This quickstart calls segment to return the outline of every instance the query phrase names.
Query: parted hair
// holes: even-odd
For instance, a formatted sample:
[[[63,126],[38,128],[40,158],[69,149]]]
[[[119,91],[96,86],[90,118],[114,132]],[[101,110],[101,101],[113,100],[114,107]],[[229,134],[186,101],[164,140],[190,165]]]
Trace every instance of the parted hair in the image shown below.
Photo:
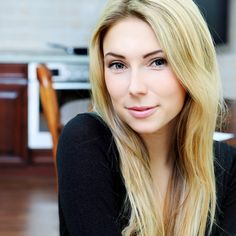
[[[219,75],[214,45],[206,23],[197,6],[192,0],[109,0],[92,36],[89,50],[90,60],[90,78],[92,89],[93,109],[98,113],[111,129],[119,154],[121,174],[127,191],[127,195],[122,214],[129,211],[129,221],[122,231],[122,235],[127,236],[135,235],[144,236],[204,236],[207,229],[210,233],[215,220],[216,198],[216,192],[214,168],[213,137],[219,115],[222,110],[223,104]],[[173,150],[175,154],[174,168],[164,205],[164,213],[160,212],[160,200],[155,197],[152,186],[152,178],[150,172],[150,159],[145,145],[140,136],[121,120],[115,112],[104,79],[104,67],[103,40],[110,28],[120,21],[130,17],[136,17],[148,23],[152,29],[162,49],[165,53],[169,64],[187,93],[186,99],[183,108],[178,116],[178,120],[174,132],[174,140]]]

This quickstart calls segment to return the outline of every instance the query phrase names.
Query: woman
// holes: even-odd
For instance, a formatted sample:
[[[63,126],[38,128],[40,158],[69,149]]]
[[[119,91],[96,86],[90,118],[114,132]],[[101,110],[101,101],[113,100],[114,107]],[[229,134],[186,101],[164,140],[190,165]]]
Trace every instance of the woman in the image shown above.
[[[235,149],[219,143],[213,144],[213,135],[219,115],[223,109],[219,78],[214,47],[209,31],[196,5],[190,0],[110,0],[107,5],[94,33],[90,44],[90,75],[94,108],[92,113],[78,115],[67,124],[61,135],[57,152],[59,183],[60,235],[112,236],[121,235],[157,236],[236,235],[236,227],[234,223],[236,216],[236,178]]]

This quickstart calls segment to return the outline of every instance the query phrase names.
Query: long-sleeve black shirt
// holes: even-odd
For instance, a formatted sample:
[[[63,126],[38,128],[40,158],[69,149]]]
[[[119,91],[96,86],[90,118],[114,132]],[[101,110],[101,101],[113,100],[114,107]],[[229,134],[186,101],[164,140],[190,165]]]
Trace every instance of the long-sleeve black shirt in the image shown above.
[[[58,178],[59,186],[59,204],[60,236],[121,236],[122,229],[128,222],[128,217],[121,216],[120,214],[126,195],[126,190],[124,185],[119,167],[119,156],[109,128],[105,124],[100,118],[93,113],[87,113],[78,115],[69,122],[63,130],[59,141],[57,153]],[[236,150],[226,144],[215,142],[215,169],[217,192],[217,204],[218,204],[216,216],[219,227],[215,226],[212,236],[225,235],[236,236]],[[224,231],[220,230],[220,227],[224,229]]]

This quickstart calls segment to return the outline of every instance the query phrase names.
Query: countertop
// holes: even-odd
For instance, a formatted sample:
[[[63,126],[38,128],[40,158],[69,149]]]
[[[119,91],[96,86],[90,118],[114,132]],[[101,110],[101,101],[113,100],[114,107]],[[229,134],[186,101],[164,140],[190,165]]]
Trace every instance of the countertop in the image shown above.
[[[76,55],[71,55],[66,53],[66,52],[58,50],[43,50],[39,51],[35,50],[29,51],[31,50],[25,51],[6,51],[0,50],[0,63],[19,63],[19,64],[23,63],[40,62],[38,63],[54,62],[75,63],[88,63],[88,56]]]

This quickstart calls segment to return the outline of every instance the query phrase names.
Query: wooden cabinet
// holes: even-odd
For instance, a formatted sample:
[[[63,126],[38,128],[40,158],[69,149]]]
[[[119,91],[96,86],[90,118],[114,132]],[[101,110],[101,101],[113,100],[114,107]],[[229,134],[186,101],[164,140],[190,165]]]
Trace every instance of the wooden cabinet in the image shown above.
[[[23,164],[27,162],[28,151],[27,144],[27,64],[0,64],[0,165],[5,164]]]

